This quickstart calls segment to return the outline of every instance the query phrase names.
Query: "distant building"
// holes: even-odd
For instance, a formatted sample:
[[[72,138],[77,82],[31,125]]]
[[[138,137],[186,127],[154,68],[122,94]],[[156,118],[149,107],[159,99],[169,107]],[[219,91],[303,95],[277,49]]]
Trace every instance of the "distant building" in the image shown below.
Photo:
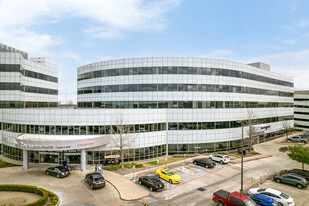
[[[135,143],[126,149],[125,161],[135,161],[167,155],[211,152],[235,149],[241,145],[241,125],[239,120],[247,120],[247,111],[253,111],[261,123],[260,127],[256,126],[260,134],[255,143],[273,138],[282,131],[282,121],[288,121],[293,125],[293,94],[294,86],[292,77],[272,72],[269,65],[258,62],[249,65],[231,61],[202,58],[176,57],[156,57],[134,58],[104,61],[85,65],[77,69],[77,109],[73,105],[48,108],[57,105],[57,90],[58,74],[56,64],[45,58],[33,58],[27,61],[28,54],[4,45],[0,51],[1,79],[0,96],[5,108],[0,109],[0,134],[1,154],[10,158],[24,161],[24,169],[28,168],[28,162],[49,163],[61,164],[68,159],[73,164],[81,164],[81,169],[85,170],[87,164],[96,164],[101,162],[105,156],[118,154],[117,148],[110,141],[111,131],[115,126],[117,117],[122,115],[125,124],[131,125],[136,136]],[[248,136],[245,128],[244,139]]]
[[[294,125],[296,130],[309,131],[309,91],[295,91],[294,94]]]

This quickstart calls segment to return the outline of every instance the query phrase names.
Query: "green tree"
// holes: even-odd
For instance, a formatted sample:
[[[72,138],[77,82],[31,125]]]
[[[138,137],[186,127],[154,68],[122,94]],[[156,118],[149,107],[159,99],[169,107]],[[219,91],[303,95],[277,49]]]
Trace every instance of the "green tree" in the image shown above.
[[[295,145],[297,146],[289,146],[289,151],[288,156],[293,160],[295,160],[301,163],[302,164],[302,168],[304,171],[304,166],[305,164],[309,165],[309,147],[305,147],[300,145]]]

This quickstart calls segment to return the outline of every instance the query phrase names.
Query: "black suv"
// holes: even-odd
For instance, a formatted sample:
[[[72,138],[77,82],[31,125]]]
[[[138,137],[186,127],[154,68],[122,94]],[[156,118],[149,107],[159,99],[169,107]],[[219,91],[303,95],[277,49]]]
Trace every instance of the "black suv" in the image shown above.
[[[104,178],[100,173],[96,172],[92,173],[90,173],[86,175],[84,180],[89,184],[91,189],[98,188],[106,187],[105,186],[105,182]]]

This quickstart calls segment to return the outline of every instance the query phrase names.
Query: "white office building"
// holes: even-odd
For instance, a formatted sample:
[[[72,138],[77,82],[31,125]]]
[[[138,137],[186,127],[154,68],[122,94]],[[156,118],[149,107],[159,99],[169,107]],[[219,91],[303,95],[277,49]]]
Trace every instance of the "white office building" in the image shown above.
[[[294,94],[294,120],[295,120],[294,124],[295,130],[305,131],[309,131],[309,91],[295,91]]]
[[[269,71],[269,65],[258,63],[248,65],[230,61],[201,58],[175,57],[153,57],[149,58],[136,58],[105,61],[91,64],[80,67],[77,72],[78,84],[78,108],[21,108],[17,109],[7,108],[0,109],[1,130],[0,134],[1,154],[14,159],[24,159],[24,167],[28,168],[26,159],[31,162],[60,164],[68,158],[73,163],[80,163],[83,171],[86,164],[98,163],[107,155],[119,154],[111,139],[114,135],[111,131],[116,128],[117,122],[120,117],[126,125],[132,126],[130,135],[134,136],[134,141],[127,149],[125,161],[136,161],[171,154],[182,154],[201,153],[235,149],[240,146],[241,134],[241,124],[237,122],[246,120],[248,111],[253,112],[260,122],[256,126],[257,136],[254,143],[258,143],[275,137],[282,129],[282,121],[289,121],[293,125],[293,78]],[[56,72],[50,71],[49,75],[56,77]],[[244,132],[245,140],[248,134]],[[3,72],[1,71],[1,81]]]

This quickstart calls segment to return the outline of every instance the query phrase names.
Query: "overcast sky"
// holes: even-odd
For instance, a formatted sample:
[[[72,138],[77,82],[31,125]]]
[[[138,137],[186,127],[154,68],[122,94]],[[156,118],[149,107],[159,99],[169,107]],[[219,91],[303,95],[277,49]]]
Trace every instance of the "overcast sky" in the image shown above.
[[[158,56],[169,56],[204,57],[224,59],[246,63],[261,61],[271,65],[271,70],[277,72],[294,77],[295,90],[309,90],[309,0],[160,0],[26,0],[0,0],[0,42],[29,53],[29,57],[42,56],[51,58],[59,62],[59,97],[63,104],[70,99],[76,102],[77,68],[88,63],[119,58]]]

